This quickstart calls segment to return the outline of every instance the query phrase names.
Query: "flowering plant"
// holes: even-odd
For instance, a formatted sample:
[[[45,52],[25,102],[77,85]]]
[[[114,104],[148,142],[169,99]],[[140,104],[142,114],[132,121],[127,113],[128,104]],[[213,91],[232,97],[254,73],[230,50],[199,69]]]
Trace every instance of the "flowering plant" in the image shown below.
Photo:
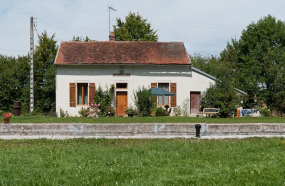
[[[89,118],[90,117],[98,117],[98,116],[100,112],[100,108],[99,110],[100,104],[92,103],[91,103],[90,107],[87,108],[88,110],[87,114]]]
[[[11,118],[12,117],[12,113],[4,113],[3,112],[2,117],[7,118]]]

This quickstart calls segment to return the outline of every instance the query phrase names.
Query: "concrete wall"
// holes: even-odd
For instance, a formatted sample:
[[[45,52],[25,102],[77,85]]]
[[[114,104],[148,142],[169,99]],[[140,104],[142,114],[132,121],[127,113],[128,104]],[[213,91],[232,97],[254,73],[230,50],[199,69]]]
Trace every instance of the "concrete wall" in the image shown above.
[[[128,88],[115,91],[128,91],[128,104],[133,104],[133,92],[137,90],[140,87],[150,87],[151,83],[176,83],[177,87],[177,105],[181,105],[186,98],[190,99],[190,91],[196,91],[203,92],[209,87],[210,83],[214,84],[214,80],[193,71],[192,72],[189,66],[159,66],[151,65],[153,66],[141,65],[105,65],[95,66],[97,65],[89,66],[74,66],[71,65],[67,66],[56,66],[56,110],[58,114],[60,109],[67,111],[70,115],[74,116],[78,115],[78,111],[83,106],[69,107],[69,83],[95,83],[96,89],[100,85],[104,90],[106,85],[110,86],[111,84],[122,83],[128,83]],[[124,70],[125,75],[127,72],[131,76],[113,76],[114,73],[119,73],[120,70]]]
[[[135,123],[127,124],[67,124],[59,123],[49,124],[46,123],[42,124],[0,124],[0,138],[5,138],[5,136],[36,136],[39,138],[47,136],[58,136],[81,137],[115,137],[113,138],[122,137],[159,137],[163,138],[174,137],[195,137],[196,132],[195,128],[195,124],[182,123],[164,124],[142,124],[144,123],[137,124]],[[201,137],[220,136],[245,135],[285,135],[285,123],[279,124],[263,124],[202,124],[201,133]]]

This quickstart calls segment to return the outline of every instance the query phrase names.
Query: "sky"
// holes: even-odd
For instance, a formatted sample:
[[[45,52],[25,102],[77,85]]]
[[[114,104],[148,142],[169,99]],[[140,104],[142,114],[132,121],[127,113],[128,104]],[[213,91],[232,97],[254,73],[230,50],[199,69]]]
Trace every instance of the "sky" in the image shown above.
[[[285,21],[285,0],[119,0],[31,0],[0,0],[0,55],[17,56],[28,55],[30,48],[30,17],[34,17],[35,27],[34,35],[35,39],[34,46],[38,46],[38,35],[46,30],[49,37],[55,34],[55,39],[59,46],[61,41],[69,41],[75,36],[87,36],[93,40],[102,41],[107,41],[109,38],[109,8],[110,6],[118,11],[110,11],[110,18],[111,32],[116,22],[116,18],[125,19],[129,12],[138,13],[150,23],[153,29],[157,31],[160,42],[183,41],[188,53],[193,54],[195,53],[207,56],[209,55],[218,56],[226,46],[229,41],[233,38],[239,39],[243,30],[252,22],[256,22],[261,18],[270,14],[278,19]]]

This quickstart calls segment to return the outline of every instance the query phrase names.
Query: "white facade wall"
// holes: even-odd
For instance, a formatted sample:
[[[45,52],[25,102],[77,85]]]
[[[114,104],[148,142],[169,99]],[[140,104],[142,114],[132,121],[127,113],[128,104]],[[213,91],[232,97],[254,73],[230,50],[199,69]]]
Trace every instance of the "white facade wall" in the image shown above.
[[[190,66],[174,66],[136,65],[56,65],[56,111],[59,115],[60,109],[67,112],[72,116],[79,116],[78,111],[83,106],[70,107],[69,89],[69,83],[95,83],[96,90],[100,84],[104,91],[107,84],[109,88],[111,84],[117,85],[115,83],[128,83],[127,89],[116,89],[115,91],[128,91],[128,105],[130,104],[134,105],[133,100],[133,92],[142,86],[151,88],[151,83],[176,83],[176,88],[177,106],[182,104],[185,99],[190,99],[190,91],[204,92],[208,88],[211,83],[214,84],[214,80],[195,72],[191,71]],[[118,74],[120,70],[124,70],[124,74],[130,74],[130,76],[113,76],[113,74]],[[112,106],[116,108],[116,105]]]

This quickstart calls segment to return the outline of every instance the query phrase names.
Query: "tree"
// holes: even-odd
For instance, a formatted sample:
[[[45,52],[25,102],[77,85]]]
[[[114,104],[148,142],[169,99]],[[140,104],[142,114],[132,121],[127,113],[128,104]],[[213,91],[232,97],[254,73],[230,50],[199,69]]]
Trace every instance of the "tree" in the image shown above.
[[[140,116],[149,116],[153,107],[155,107],[155,99],[153,95],[151,95],[151,89],[148,89],[144,87],[140,88],[139,86],[139,89],[135,92],[134,93],[134,102],[138,111]]]
[[[41,34],[43,35],[38,35],[39,38],[38,45],[35,50],[34,59],[34,89],[35,107],[38,111],[46,113],[50,111],[55,111],[55,68],[54,63],[58,48],[54,39],[54,34],[49,38],[46,31]]]
[[[236,106],[240,104],[240,99],[241,99],[234,88],[230,80],[226,78],[221,78],[223,79],[218,79],[214,85],[210,85],[210,87],[204,92],[202,94],[200,104],[201,102],[201,110],[203,110],[203,108],[220,108],[220,111],[219,116],[224,118],[236,115]]]
[[[116,19],[117,23],[117,25],[112,27],[114,27],[114,32],[117,41],[158,41],[158,37],[156,33],[157,31],[152,30],[151,28],[151,24],[147,23],[147,19],[143,19],[139,14],[140,13],[135,14],[130,12],[126,18],[125,22],[123,21],[119,18]]]
[[[28,105],[29,103],[29,57],[27,56],[18,56],[18,58],[5,56],[0,55],[0,91],[0,110],[9,111],[13,112],[13,110],[12,106],[14,101],[20,101],[22,102],[22,106],[24,105]]]
[[[250,98],[258,97],[260,100],[264,100],[265,102],[271,109],[284,110],[284,106],[281,107],[278,96],[285,94],[285,87],[282,82],[285,66],[285,23],[280,20],[276,20],[276,18],[270,15],[262,18],[256,23],[252,23],[243,31],[240,40],[232,40],[227,46],[220,56],[222,61],[227,61],[232,64],[234,75],[234,86],[247,92]]]
[[[107,85],[105,91],[101,88],[100,84],[98,90],[97,89],[95,93],[94,96],[95,103],[100,104],[99,109],[100,109],[100,113],[101,115],[105,115],[107,114],[107,110],[111,107],[112,104],[115,91],[115,86],[112,84],[109,89]]]
[[[91,42],[96,42],[96,40],[94,40],[90,39],[87,35],[85,38],[85,39],[81,36],[79,37],[78,35],[76,38],[74,35],[71,41],[75,41],[80,42],[78,41]]]

